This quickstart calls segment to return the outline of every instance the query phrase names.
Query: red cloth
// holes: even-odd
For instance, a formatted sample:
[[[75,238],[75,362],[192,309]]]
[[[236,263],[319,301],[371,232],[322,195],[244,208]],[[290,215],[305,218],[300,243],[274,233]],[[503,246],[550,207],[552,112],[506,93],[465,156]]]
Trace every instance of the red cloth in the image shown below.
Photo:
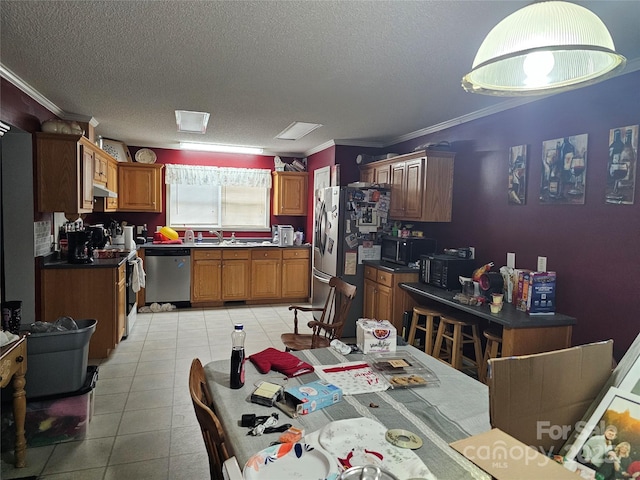
[[[284,374],[289,377],[293,377],[314,371],[313,366],[299,359],[290,353],[277,350],[271,347],[248,357],[248,358],[262,374],[266,374],[271,369]]]
[[[640,472],[640,461],[633,461],[629,466],[627,472],[629,475],[633,475]]]

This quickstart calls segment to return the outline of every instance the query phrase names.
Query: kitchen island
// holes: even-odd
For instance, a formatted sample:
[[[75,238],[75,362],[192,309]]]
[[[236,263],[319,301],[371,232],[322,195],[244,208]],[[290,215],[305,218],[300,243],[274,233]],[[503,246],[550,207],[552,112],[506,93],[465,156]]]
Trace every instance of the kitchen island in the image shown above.
[[[552,315],[530,315],[517,309],[511,304],[505,303],[501,311],[495,314],[490,312],[488,305],[476,306],[462,304],[452,298],[459,292],[443,289],[422,283],[401,283],[399,287],[406,291],[418,304],[425,305],[429,304],[437,309],[443,306],[475,316],[502,327],[502,357],[531,354],[571,347],[572,326],[578,322],[575,318],[562,314],[557,313]]]

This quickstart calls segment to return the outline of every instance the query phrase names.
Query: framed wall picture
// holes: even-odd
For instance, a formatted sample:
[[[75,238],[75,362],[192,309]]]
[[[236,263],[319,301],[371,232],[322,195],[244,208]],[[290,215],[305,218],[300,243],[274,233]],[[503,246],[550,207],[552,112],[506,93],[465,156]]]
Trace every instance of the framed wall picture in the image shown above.
[[[637,163],[638,134],[639,126],[634,125],[611,129],[609,135],[609,156],[607,164],[605,202],[611,204],[634,204],[635,182]]]
[[[509,148],[509,162],[508,173],[509,177],[508,190],[508,203],[516,205],[526,205],[527,175],[528,153],[528,145],[520,145]]]
[[[565,457],[569,462],[573,461],[590,469],[605,478],[618,478],[610,476],[617,462],[624,471],[637,467],[640,473],[640,457],[638,457],[638,449],[640,445],[640,396],[627,392],[615,387],[611,387],[598,406],[586,423]],[[638,463],[633,467],[633,461]]]
[[[132,158],[127,145],[120,141],[110,139],[102,138],[100,142],[100,147],[106,152],[115,158],[119,162],[132,162]]]
[[[543,141],[542,160],[543,165],[540,192],[540,204],[584,204],[587,166],[587,150],[588,134],[582,134]]]

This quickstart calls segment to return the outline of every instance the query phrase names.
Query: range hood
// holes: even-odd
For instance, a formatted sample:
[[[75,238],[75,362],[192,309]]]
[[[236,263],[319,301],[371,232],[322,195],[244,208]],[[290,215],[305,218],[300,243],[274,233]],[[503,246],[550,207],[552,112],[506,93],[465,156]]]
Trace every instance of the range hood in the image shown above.
[[[98,184],[93,184],[93,196],[96,197],[112,198],[116,198],[118,197],[117,193],[107,189],[105,186]]]

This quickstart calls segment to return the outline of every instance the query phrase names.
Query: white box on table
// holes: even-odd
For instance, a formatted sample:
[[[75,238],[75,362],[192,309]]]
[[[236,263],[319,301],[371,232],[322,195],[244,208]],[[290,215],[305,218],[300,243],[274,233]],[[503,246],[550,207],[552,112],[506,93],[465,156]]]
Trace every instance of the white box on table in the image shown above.
[[[356,337],[356,342],[359,349],[365,354],[371,353],[396,352],[397,335],[396,328],[387,320],[379,320],[362,318],[357,320]]]

